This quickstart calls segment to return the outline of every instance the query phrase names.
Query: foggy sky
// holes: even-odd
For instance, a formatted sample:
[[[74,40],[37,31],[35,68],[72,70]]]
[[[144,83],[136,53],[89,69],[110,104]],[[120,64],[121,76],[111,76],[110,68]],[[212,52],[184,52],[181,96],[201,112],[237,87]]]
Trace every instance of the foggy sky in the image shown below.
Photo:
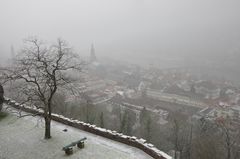
[[[20,47],[24,38],[35,35],[49,42],[53,42],[56,38],[61,37],[69,42],[79,53],[84,55],[89,54],[91,43],[94,43],[97,56],[124,57],[138,60],[146,58],[182,58],[200,56],[204,56],[235,53],[240,51],[240,0],[0,0],[0,58],[10,56],[10,46],[13,45],[16,51]]]

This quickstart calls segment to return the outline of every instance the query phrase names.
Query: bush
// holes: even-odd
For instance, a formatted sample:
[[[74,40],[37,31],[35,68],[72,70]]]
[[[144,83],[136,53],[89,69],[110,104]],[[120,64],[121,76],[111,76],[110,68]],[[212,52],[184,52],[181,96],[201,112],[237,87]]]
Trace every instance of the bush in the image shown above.
[[[6,112],[0,112],[0,121],[8,115]]]

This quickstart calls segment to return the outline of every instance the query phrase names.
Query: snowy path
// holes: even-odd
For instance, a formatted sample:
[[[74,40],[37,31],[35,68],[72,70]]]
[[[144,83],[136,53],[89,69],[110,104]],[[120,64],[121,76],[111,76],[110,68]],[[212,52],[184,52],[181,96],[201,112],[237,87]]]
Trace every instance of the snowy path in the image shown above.
[[[7,117],[0,121],[0,159],[63,159],[61,158],[68,159],[151,159],[151,157],[142,151],[136,148],[123,144],[77,129],[52,121],[52,135],[53,137],[49,140],[43,140],[44,128],[44,122],[39,120],[39,117],[32,117],[18,118],[14,115],[10,114]],[[88,137],[84,149],[79,149],[75,146],[73,155],[69,156],[65,155],[64,151],[61,150],[63,146],[68,144],[83,137]],[[62,131],[63,129],[67,129],[67,132]]]

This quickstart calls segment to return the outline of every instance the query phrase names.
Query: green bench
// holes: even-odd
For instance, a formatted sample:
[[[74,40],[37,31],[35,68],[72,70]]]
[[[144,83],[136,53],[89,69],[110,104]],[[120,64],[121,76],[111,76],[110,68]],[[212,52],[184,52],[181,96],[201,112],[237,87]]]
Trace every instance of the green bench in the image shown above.
[[[70,155],[73,154],[73,147],[77,145],[77,147],[81,149],[84,148],[84,141],[88,138],[85,137],[75,142],[72,142],[72,143],[68,145],[63,147],[62,150],[66,152],[65,153],[66,155]]]

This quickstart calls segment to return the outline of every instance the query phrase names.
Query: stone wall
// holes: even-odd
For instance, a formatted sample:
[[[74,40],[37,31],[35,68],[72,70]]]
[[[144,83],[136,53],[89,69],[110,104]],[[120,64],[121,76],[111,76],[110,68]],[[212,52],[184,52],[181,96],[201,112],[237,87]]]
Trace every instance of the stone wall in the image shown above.
[[[156,159],[171,159],[173,158],[156,148],[155,146],[149,143],[146,143],[146,140],[142,139],[143,138],[139,139],[133,136],[128,136],[118,132],[98,127],[95,125],[93,125],[80,121],[67,118],[61,115],[56,114],[52,114],[52,120],[71,126],[91,133],[110,139],[119,142],[135,147],[142,150],[151,156]],[[15,101],[7,98],[5,98],[5,103],[17,109],[20,109],[24,111],[32,114],[36,114],[43,115],[43,111],[34,107],[30,107],[25,105],[21,105]]]

